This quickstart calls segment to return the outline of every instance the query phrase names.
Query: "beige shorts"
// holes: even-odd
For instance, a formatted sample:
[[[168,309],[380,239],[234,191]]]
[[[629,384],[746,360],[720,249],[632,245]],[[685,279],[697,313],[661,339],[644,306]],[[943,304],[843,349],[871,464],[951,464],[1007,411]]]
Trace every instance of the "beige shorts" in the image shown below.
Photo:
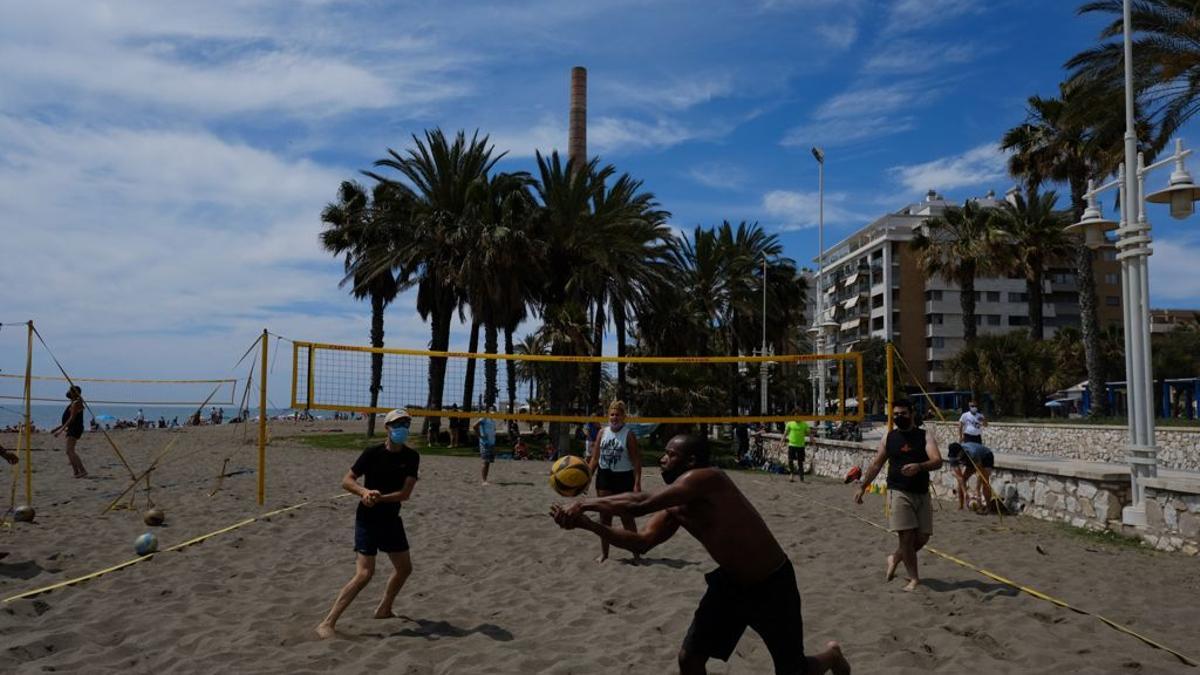
[[[889,491],[890,508],[889,527],[892,532],[917,529],[922,534],[931,535],[933,531],[933,523],[931,497],[928,493],[924,494],[912,493],[894,489]]]

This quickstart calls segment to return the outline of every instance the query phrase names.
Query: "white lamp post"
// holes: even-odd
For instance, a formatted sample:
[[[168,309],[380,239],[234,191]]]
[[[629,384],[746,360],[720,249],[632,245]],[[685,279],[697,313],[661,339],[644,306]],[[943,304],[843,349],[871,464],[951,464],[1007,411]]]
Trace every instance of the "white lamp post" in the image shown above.
[[[818,233],[819,245],[818,265],[816,314],[813,318],[813,326],[807,331],[814,336],[814,353],[820,353],[823,334],[827,333],[832,322],[824,318],[823,266],[824,262],[823,229],[823,171],[825,155],[823,149],[814,146],[811,151],[818,164],[819,206]],[[817,415],[823,415],[826,407],[825,383],[826,379],[826,370],[823,364],[817,363],[818,376],[817,403],[813,411]]]
[[[1175,166],[1168,188],[1144,198],[1156,203],[1170,203],[1172,217],[1183,218],[1193,212],[1192,204],[1200,195],[1184,166],[1183,159],[1191,152],[1182,150],[1182,143],[1177,140],[1174,156],[1144,168],[1142,155],[1138,152],[1135,124],[1133,77],[1131,1],[1123,0],[1123,40],[1126,131],[1124,135],[1125,158],[1116,181],[1088,191],[1089,207],[1082,220],[1069,228],[1083,230],[1088,247],[1096,248],[1105,244],[1103,231],[1109,225],[1093,208],[1095,194],[1115,186],[1120,188],[1122,214],[1116,245],[1121,266],[1126,360],[1127,412],[1129,431],[1128,460],[1130,464],[1133,504],[1123,510],[1123,523],[1141,526],[1146,524],[1144,488],[1139,479],[1157,476],[1150,338],[1148,259],[1151,227],[1145,217],[1143,196],[1144,176],[1150,171],[1174,160]],[[1127,171],[1127,167],[1136,167],[1136,171]]]

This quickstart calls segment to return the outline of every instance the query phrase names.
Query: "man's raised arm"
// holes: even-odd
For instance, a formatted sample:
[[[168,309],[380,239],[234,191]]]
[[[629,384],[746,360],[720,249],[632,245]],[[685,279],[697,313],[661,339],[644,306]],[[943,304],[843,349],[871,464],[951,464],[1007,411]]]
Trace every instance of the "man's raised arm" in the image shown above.
[[[641,492],[621,494],[575,502],[564,508],[568,513],[575,514],[586,512],[592,512],[613,517],[630,516],[637,517],[696,500],[704,494],[705,489],[716,476],[711,470],[693,470],[683,476],[663,490],[652,493]]]

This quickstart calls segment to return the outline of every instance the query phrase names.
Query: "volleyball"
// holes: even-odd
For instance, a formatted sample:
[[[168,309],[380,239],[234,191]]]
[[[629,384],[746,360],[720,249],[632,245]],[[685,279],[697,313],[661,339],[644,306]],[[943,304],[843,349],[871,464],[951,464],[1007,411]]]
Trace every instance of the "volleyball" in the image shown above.
[[[143,556],[148,555],[157,551],[158,543],[157,539],[154,534],[147,532],[137,538],[134,545],[135,551],[139,556]]]
[[[560,495],[567,497],[577,496],[586,490],[590,482],[591,474],[588,464],[580,457],[569,455],[556,460],[551,468],[549,482],[552,488]]]
[[[35,517],[35,511],[31,506],[23,505],[17,507],[14,512],[14,520],[20,522],[32,522]]]

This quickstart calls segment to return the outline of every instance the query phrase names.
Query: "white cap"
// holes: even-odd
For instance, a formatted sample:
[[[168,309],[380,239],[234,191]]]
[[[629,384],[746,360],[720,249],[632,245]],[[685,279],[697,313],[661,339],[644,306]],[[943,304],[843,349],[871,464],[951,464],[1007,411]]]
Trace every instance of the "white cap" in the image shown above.
[[[388,413],[385,418],[385,426],[395,421],[402,419],[411,419],[410,414],[404,409],[395,409]]]

